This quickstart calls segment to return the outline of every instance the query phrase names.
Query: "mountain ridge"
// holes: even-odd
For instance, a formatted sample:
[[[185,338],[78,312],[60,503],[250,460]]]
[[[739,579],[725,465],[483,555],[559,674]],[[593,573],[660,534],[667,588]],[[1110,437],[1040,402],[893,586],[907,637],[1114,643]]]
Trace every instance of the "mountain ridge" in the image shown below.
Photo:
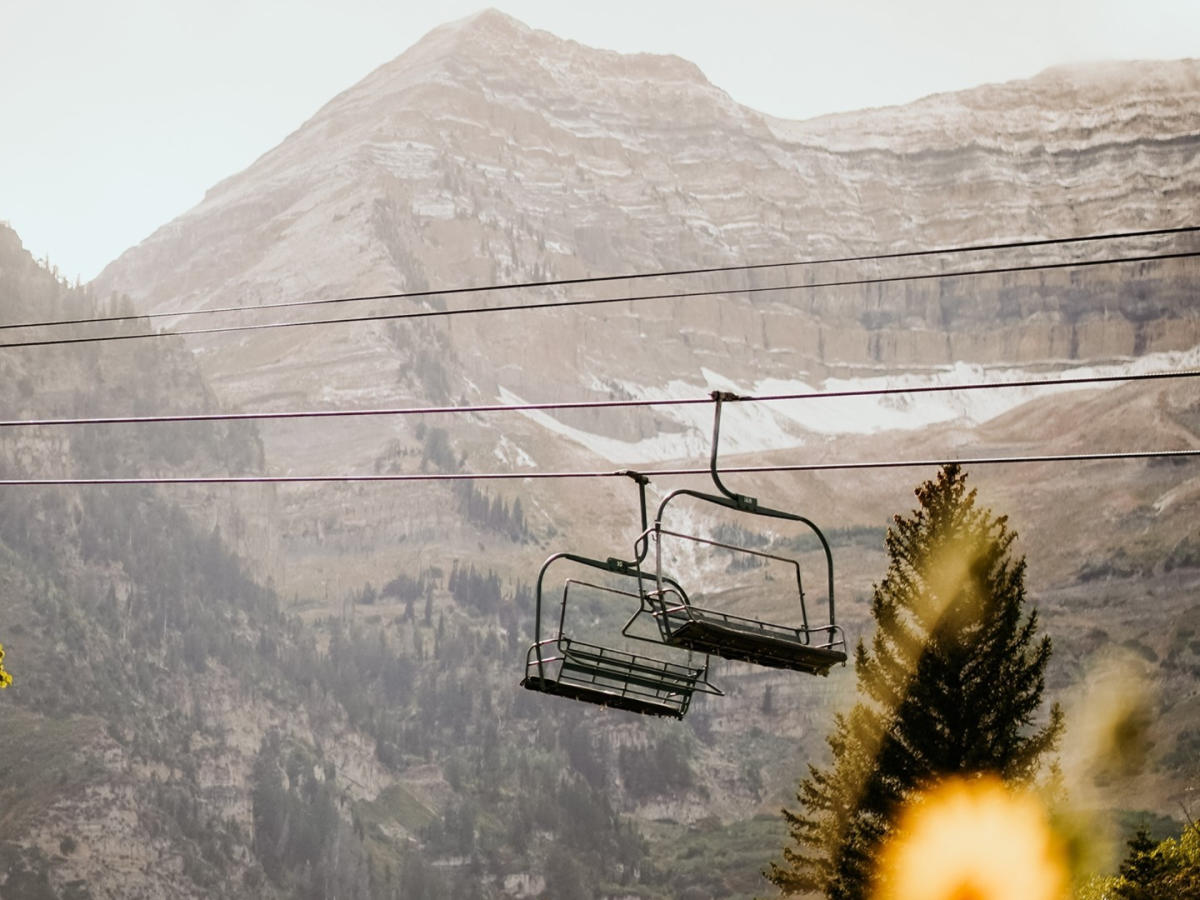
[[[1134,117],[1162,113],[1164,99],[1172,95],[1194,96],[1200,92],[1200,59],[1187,58],[1171,61],[1109,61],[1060,65],[1045,69],[1030,78],[984,85],[959,91],[934,93],[905,104],[834,113],[805,120],[789,120],[770,117],[773,129],[790,139],[811,141],[829,149],[867,148],[897,151],[894,143],[916,140],[908,133],[923,128],[918,136],[929,145],[961,146],[965,133],[978,140],[988,135],[980,123],[985,117],[998,140],[1015,133],[1005,144],[1014,147],[1045,140],[1066,126],[1075,125],[1082,133],[1088,124],[1110,124],[1091,108],[1121,95],[1122,126]],[[1186,103],[1180,103],[1173,112],[1178,119],[1189,120]],[[916,152],[915,148],[903,147],[903,152]]]

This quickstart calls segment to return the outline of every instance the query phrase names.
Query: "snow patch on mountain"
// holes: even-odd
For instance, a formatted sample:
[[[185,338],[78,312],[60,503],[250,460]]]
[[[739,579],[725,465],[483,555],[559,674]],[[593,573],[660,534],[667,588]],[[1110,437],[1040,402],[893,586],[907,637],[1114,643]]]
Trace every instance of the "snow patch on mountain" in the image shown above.
[[[1096,384],[1015,386],[1010,388],[943,390],[931,393],[830,397],[801,397],[725,406],[722,417],[721,452],[730,455],[801,447],[810,436],[868,435],[891,431],[911,431],[954,421],[977,426],[1038,398],[1067,391],[1109,389],[1122,382]],[[1051,375],[1014,367],[988,367],[960,362],[933,372],[843,379],[831,378],[814,385],[801,380],[766,379],[755,384],[749,394],[759,397],[937,387],[1135,375],[1200,368],[1200,346],[1187,351],[1157,353],[1109,364],[1064,368]],[[706,402],[655,408],[683,427],[682,431],[661,434],[632,443],[564,424],[545,412],[534,410],[523,413],[547,430],[583,446],[600,457],[618,464],[641,464],[708,455],[712,424],[712,406]],[[618,385],[627,396],[638,401],[665,401],[699,397],[714,390],[742,393],[738,385],[714,371],[702,369],[703,385],[677,380],[658,388],[625,383]],[[525,402],[511,390],[500,387],[500,402],[518,404]]]
[[[532,469],[536,464],[532,457],[523,449],[510,440],[507,436],[502,435],[493,451],[494,456],[501,462],[511,466],[519,466]]]

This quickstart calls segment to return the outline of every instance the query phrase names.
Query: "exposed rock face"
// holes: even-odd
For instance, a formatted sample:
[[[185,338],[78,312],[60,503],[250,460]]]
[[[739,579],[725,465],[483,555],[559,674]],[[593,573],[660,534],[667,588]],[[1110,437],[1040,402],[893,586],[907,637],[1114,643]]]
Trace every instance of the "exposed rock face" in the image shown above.
[[[488,11],[440,29],[339,96],[250,168],[212,188],[203,203],[109,265],[97,281],[102,290],[126,291],[146,309],[200,308],[599,274],[813,258],[1177,225],[1195,221],[1200,184],[1200,62],[1134,63],[1050,70],[1031,80],[932,97],[907,106],[787,123],[738,105],[680,58],[593,51]],[[627,296],[728,287],[731,296],[606,305],[550,313],[467,316],[423,325],[324,326],[207,339],[203,360],[228,401],[243,405],[375,402],[399,396],[427,396],[447,368],[453,393],[541,395],[548,377],[573,396],[617,383],[654,387],[676,380],[703,385],[703,367],[739,383],[859,370],[904,370],[958,361],[1025,363],[1127,356],[1200,344],[1190,262],[738,295],[745,289],[1178,249],[1178,242],[1145,242],[850,266],[780,269],[732,276],[604,284],[586,296]],[[319,309],[335,316],[426,307],[410,301]],[[525,293],[449,298],[449,306],[533,299]]]

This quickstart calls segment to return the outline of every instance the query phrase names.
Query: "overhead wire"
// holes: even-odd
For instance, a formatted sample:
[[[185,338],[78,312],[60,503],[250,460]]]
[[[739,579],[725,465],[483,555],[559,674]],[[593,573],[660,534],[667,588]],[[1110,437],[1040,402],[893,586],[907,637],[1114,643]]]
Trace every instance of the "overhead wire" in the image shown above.
[[[579,470],[575,471],[452,473],[386,473],[307,475],[195,476],[160,476],[77,478],[0,479],[0,487],[38,486],[203,485],[237,484],[367,483],[576,479],[627,477],[631,469],[612,471]],[[1189,458],[1200,457],[1200,449],[1097,452],[1080,454],[1051,454],[987,457],[867,461],[861,462],[786,464],[751,466],[721,466],[721,474],[752,474],[932,467],[954,464],[972,466],[984,465],[1083,462],[1116,460]],[[640,469],[636,473],[649,477],[702,476],[711,474],[711,468],[676,468]]]
[[[513,304],[443,310],[426,310],[356,317],[47,340],[0,343],[0,348],[35,347],[156,337],[213,334],[312,325],[325,325],[594,305],[607,303],[805,290],[1160,261],[1200,257],[1200,250],[1089,260],[1070,261],[793,284]],[[1200,225],[1175,228],[859,256],[520,283],[271,304],[257,307],[231,307],[209,310],[0,325],[0,329],[93,324],[205,313],[241,311],[411,297],[415,298],[675,276],[903,258],[1184,233],[1200,230]],[[315,410],[256,413],[213,413],[0,421],[0,427],[118,424],[167,422],[313,418],[450,413],[471,413],[698,404],[712,402],[710,397],[694,398],[559,402],[353,410]],[[432,481],[609,477],[628,473],[616,472],[433,473],[289,476],[211,476],[0,479],[0,486],[41,485],[205,484]],[[1196,376],[1200,371],[1184,370],[1118,375],[839,390],[736,397],[747,402],[840,398],[1023,387],[1046,387]],[[722,470],[731,473],[819,471],[935,466],[950,463],[977,465],[1184,457],[1200,455],[1200,450],[1171,450],[937,460],[899,460],[870,462],[728,467]],[[710,470],[681,468],[644,470],[646,476],[702,475]]]
[[[529,402],[525,403],[358,409],[298,410],[227,413],[187,413],[155,415],[0,420],[0,428],[82,426],[197,422],[244,421],[426,415],[435,414],[479,414],[542,411],[679,406],[713,403],[712,396],[680,398]],[[981,382],[950,383],[735,396],[737,402],[769,402],[855,398],[907,394],[920,394],[1019,388],[1045,388],[1200,377],[1198,368],[1149,372]]]
[[[1193,225],[1062,237],[961,245],[905,251],[748,264],[637,272],[622,274],[515,282],[293,301],[285,301],[249,306],[229,306],[186,310],[180,309],[150,313],[15,323],[0,323],[0,330],[95,324],[267,310],[402,299],[426,299],[489,292],[498,292],[664,278],[758,271],[774,269],[916,258],[944,255],[957,255],[975,253],[1186,234],[1200,231],[1200,226]]]
[[[425,310],[336,318],[261,323],[244,325],[142,332],[81,337],[31,340],[0,343],[0,349],[28,348],[85,344],[153,338],[210,335],[264,331],[273,329],[449,317],[463,315],[539,310],[644,301],[689,299],[730,294],[745,295],[924,281],[968,277],[1152,262],[1200,257],[1199,250],[1087,260],[991,267],[955,271],[835,280],[785,285],[714,289],[605,297],[467,307],[447,310]]]

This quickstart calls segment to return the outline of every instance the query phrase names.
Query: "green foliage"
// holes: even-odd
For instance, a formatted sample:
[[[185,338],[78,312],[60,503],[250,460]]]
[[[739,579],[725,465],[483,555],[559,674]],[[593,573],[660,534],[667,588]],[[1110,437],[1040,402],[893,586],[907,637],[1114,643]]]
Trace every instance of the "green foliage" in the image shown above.
[[[850,526],[824,531],[824,536],[831,547],[875,547],[885,537],[885,529],[866,526]],[[773,543],[768,536],[747,529],[735,523],[721,522],[712,528],[712,539],[720,542],[753,549],[765,549]],[[813,532],[803,532],[778,541],[774,548],[780,551],[787,550],[799,553],[822,550],[820,539]]]
[[[16,840],[28,825],[41,819],[45,808],[56,801],[75,795],[92,774],[89,766],[81,766],[75,758],[75,748],[95,742],[102,734],[97,720],[46,720],[13,704],[4,710],[4,727],[0,729],[0,809],[5,810],[0,820],[0,841]]]
[[[528,528],[520,498],[516,498],[511,505],[503,498],[497,495],[490,495],[477,487],[470,479],[453,482],[453,491],[458,503],[459,510],[468,521],[506,537],[515,542],[527,540],[529,534]],[[460,472],[463,461],[455,455],[448,433],[444,428],[434,427],[419,431],[419,438],[422,442],[421,469],[425,470],[431,465],[441,472],[450,473]]]
[[[1035,727],[1051,645],[1048,636],[1037,640],[1037,612],[1025,613],[1024,560],[1012,557],[1014,535],[1005,519],[978,507],[959,466],[948,466],[916,490],[920,506],[907,517],[897,516],[885,539],[890,562],[885,578],[873,589],[872,612],[877,628],[869,645],[860,641],[855,653],[859,701],[846,713],[838,715],[828,740],[833,760],[829,767],[812,766],[798,788],[799,812],[784,811],[791,839],[780,862],[772,863],[767,877],[785,893],[822,892],[835,900],[865,897],[870,887],[874,857],[901,804],[913,791],[943,776],[958,773],[992,773],[1010,782],[1027,783],[1037,774],[1043,757],[1053,749],[1062,728],[1061,710],[1054,706],[1045,725]]]
[[[1174,748],[1163,758],[1163,765],[1168,768],[1187,773],[1195,773],[1200,762],[1200,728],[1192,728],[1184,727],[1177,735]]]
[[[571,850],[556,846],[551,848],[546,867],[546,880],[545,895],[559,900],[591,900],[594,895],[587,882],[587,874],[575,858]]]
[[[1116,875],[1093,878],[1077,894],[1077,900],[1157,900],[1200,897],[1200,825],[1192,823],[1177,837],[1167,838],[1156,844],[1145,829],[1140,829],[1128,843],[1129,850]]]
[[[446,586],[455,600],[461,606],[484,613],[495,613],[499,608],[502,601],[501,583],[498,575],[493,571],[482,573],[476,570],[473,564],[461,569],[455,560]]]
[[[435,813],[403,787],[397,783],[383,790],[373,801],[359,805],[358,809],[365,830],[370,833],[373,825],[379,828],[378,833],[382,834],[382,826],[385,822],[398,824],[412,832],[419,832],[430,824],[436,817]]]
[[[1119,871],[1120,879],[1123,883],[1118,886],[1117,895],[1128,900],[1151,900],[1150,886],[1162,878],[1165,867],[1165,861],[1154,853],[1155,846],[1146,831],[1140,829],[1128,843],[1129,852]]]
[[[524,541],[529,534],[520,498],[515,498],[511,507],[506,500],[496,495],[490,496],[478,488],[470,480],[454,482],[454,490],[459,502],[459,509],[469,521],[502,535],[515,542]]]
[[[295,888],[297,893],[323,895],[322,885],[339,882],[336,870],[344,861],[342,855],[358,855],[363,852],[360,845],[344,836],[346,826],[337,809],[338,795],[335,783],[321,774],[329,769],[299,746],[286,748],[277,733],[271,733],[264,740],[255,761],[252,779],[254,842],[257,857],[268,877],[280,888]]]
[[[0,806],[3,835],[19,849],[0,858],[4,896],[47,896],[79,898],[90,896],[87,884],[46,877],[62,862],[25,847],[32,822],[44,821],[47,809],[71,810],[110,779],[113,750],[136,770],[145,767],[157,775],[123,781],[118,793],[138,811],[138,828],[169,852],[197,893],[216,898],[237,896],[231,870],[244,865],[247,839],[201,789],[200,767],[225,741],[219,728],[192,717],[214,673],[240,688],[260,682],[265,670],[255,644],[282,624],[274,595],[252,581],[212,524],[202,528],[166,495],[135,487],[76,490],[33,488],[0,493],[0,588],[10,650],[22,663],[0,735]],[[204,411],[215,404],[183,343],[164,339],[121,350],[109,345],[81,345],[0,359],[0,406],[46,417]],[[8,432],[0,436],[0,470],[13,477],[158,472],[252,471],[261,461],[261,447],[251,422],[205,428],[181,427],[90,427],[48,435]],[[98,301],[87,291],[70,288],[31,261],[10,230],[0,226],[0,305],[7,319],[67,318],[132,312],[127,297]],[[87,830],[59,836],[62,857],[88,850]]]
[[[459,467],[458,461],[451,446],[448,432],[442,427],[433,427],[422,432],[423,447],[422,452],[421,467],[424,471],[430,463],[440,472],[456,472]]]
[[[714,818],[706,818],[687,825],[661,821],[648,826],[648,835],[654,841],[653,871],[647,873],[645,881],[671,899],[686,896],[689,889],[698,897],[717,897],[746,900],[756,896],[761,891],[761,871],[766,863],[767,848],[778,845],[787,832],[778,816],[761,815],[751,819],[722,824]]]
[[[633,797],[644,799],[677,795],[694,787],[695,778],[691,765],[691,755],[686,734],[676,729],[672,729],[653,739],[646,746],[638,748],[623,746],[618,754],[619,770],[626,789]]]

